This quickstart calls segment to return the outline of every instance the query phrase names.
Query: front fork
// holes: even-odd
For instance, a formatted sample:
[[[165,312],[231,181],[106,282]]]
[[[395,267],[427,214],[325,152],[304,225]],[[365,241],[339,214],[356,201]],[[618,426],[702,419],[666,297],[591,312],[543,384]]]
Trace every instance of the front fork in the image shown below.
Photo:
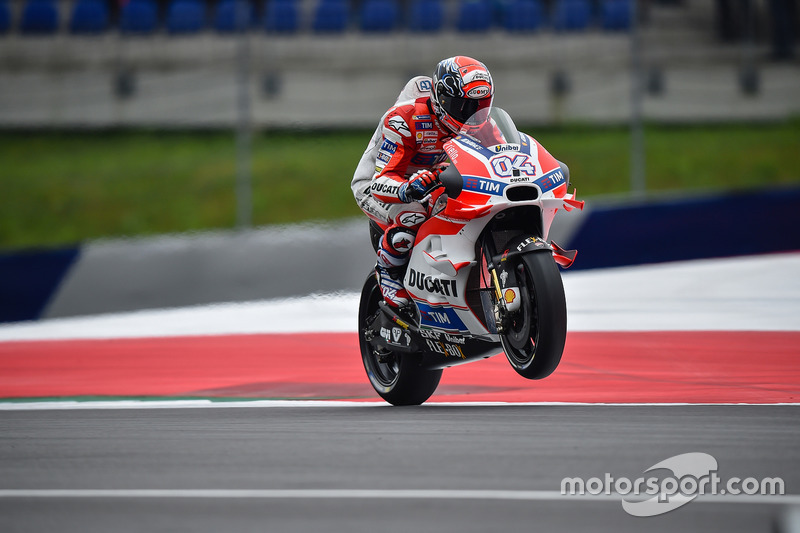
[[[494,295],[492,299],[492,314],[497,332],[501,334],[505,332],[509,316],[519,310],[521,303],[521,297],[516,269],[514,268],[513,261],[509,261],[509,250],[504,250],[501,254],[496,250],[491,238],[484,239],[483,250],[487,263],[487,270],[491,278]]]

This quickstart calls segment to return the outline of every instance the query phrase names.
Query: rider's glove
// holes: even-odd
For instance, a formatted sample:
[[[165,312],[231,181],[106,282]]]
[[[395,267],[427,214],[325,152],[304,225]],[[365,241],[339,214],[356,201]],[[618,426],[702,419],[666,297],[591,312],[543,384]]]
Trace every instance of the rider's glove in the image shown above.
[[[402,202],[407,203],[415,201],[419,201],[426,197],[430,192],[442,185],[437,174],[428,170],[421,170],[410,176],[408,181],[402,184],[398,191],[398,197]]]

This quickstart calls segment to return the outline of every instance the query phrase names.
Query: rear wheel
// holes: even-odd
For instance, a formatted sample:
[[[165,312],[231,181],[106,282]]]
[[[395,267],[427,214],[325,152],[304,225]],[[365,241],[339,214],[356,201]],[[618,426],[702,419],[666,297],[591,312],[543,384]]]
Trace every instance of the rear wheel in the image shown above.
[[[380,313],[379,304],[383,299],[375,275],[371,274],[366,280],[362,291],[359,309],[359,342],[363,363],[371,384],[375,390],[384,400],[395,406],[423,404],[437,389],[443,370],[427,370],[419,367],[419,359],[416,355],[398,353],[377,345],[367,331]]]
[[[508,317],[507,327],[500,339],[508,359],[514,369],[521,375],[529,379],[541,379],[550,375],[556,368],[561,360],[566,338],[566,304],[562,280],[556,264],[551,255],[547,253],[529,253],[521,256],[516,266],[516,271],[522,300],[520,309]]]

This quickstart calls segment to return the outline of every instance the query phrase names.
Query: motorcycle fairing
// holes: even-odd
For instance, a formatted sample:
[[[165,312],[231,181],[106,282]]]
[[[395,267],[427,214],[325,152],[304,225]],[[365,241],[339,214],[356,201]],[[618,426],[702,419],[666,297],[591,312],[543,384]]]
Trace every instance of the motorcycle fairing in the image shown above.
[[[556,211],[561,208],[583,207],[567,190],[567,180],[559,162],[534,139],[520,132],[516,141],[487,147],[468,135],[459,135],[445,143],[445,150],[461,177],[462,187],[457,197],[448,198],[445,208],[434,215],[419,228],[404,281],[406,289],[421,312],[421,326],[451,333],[461,332],[495,339],[496,332],[485,316],[479,317],[467,303],[466,292],[470,272],[477,262],[475,244],[490,221],[501,212],[517,207],[536,206],[542,235],[535,236],[545,243]],[[574,253],[547,244],[547,249],[561,266],[568,266],[574,259]],[[526,187],[532,191],[524,200],[510,200],[507,192],[518,187]]]
[[[421,329],[420,334],[420,341],[425,344],[426,349],[423,353],[421,363],[431,369],[446,368],[463,364],[476,360],[490,357],[502,352],[502,348],[498,346],[496,342],[458,335],[454,335],[446,332],[434,329]]]
[[[501,351],[496,339],[490,340],[463,335],[456,331],[447,331],[441,328],[419,327],[409,323],[397,314],[395,310],[381,302],[381,310],[367,329],[375,332],[374,337],[370,337],[377,346],[399,353],[421,355],[421,364],[432,369],[450,367],[493,356]]]

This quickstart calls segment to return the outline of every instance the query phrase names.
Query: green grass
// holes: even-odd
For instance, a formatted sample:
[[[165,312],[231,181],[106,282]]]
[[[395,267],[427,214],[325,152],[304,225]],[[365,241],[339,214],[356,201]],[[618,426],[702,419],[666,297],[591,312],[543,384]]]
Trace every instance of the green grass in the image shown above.
[[[135,236],[234,227],[236,218],[235,194],[236,148],[233,132],[122,131],[118,132],[0,132],[0,249],[58,245],[105,237]],[[776,124],[741,124],[730,126],[650,126],[646,128],[647,182],[650,192],[685,190],[727,190],[800,183],[800,119]],[[253,141],[253,225],[336,219],[360,215],[349,189],[350,178],[372,131],[349,131],[337,132],[293,132],[257,134]],[[630,140],[627,128],[573,126],[558,128],[520,128],[536,137],[551,153],[568,164],[581,197],[628,191]]]
[[[690,191],[737,190],[800,183],[800,119],[778,124],[744,124],[721,126],[649,126],[645,131],[647,191],[654,192],[686,190]],[[574,128],[542,131],[534,135],[552,154],[569,165],[573,182],[582,196],[630,191],[630,136],[627,129]]]

